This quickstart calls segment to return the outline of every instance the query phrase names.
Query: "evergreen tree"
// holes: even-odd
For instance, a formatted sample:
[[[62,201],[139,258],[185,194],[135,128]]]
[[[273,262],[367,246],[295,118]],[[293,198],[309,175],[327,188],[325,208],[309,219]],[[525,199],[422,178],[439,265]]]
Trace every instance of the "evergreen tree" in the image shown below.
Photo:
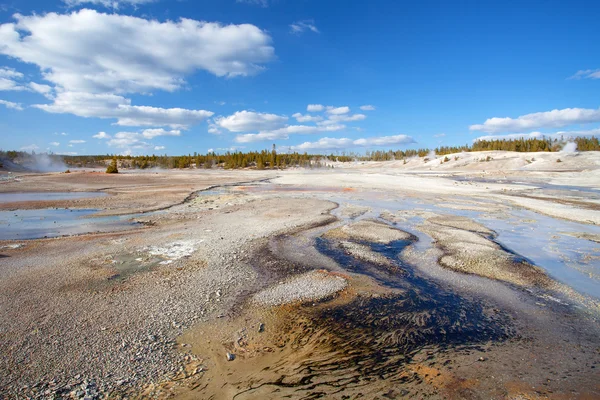
[[[112,161],[109,165],[106,170],[106,173],[112,174],[113,173],[118,173],[117,160],[116,156],[114,156]]]

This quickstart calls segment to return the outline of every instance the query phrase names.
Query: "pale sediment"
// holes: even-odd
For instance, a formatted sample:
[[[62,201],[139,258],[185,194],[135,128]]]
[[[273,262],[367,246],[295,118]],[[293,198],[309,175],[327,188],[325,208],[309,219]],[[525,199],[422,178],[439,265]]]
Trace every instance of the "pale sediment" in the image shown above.
[[[272,287],[266,289],[254,295],[253,300],[259,304],[269,306],[275,306],[297,302],[316,301],[332,296],[345,288],[348,284],[346,279],[340,276],[329,273],[325,271],[313,271],[294,277],[285,282],[280,283]]]
[[[395,229],[383,223],[366,220],[364,221],[360,221],[326,232],[323,237],[332,239],[345,240],[351,240],[366,241],[386,244],[394,241],[405,240],[411,240],[415,238],[410,234],[397,229]]]
[[[488,278],[502,281],[528,288],[533,286],[547,288],[553,285],[554,281],[540,268],[507,251],[488,237],[493,233],[482,225],[461,217],[445,217],[440,216],[429,219],[418,228],[431,236],[444,253],[439,260],[440,266],[460,272],[479,275]]]

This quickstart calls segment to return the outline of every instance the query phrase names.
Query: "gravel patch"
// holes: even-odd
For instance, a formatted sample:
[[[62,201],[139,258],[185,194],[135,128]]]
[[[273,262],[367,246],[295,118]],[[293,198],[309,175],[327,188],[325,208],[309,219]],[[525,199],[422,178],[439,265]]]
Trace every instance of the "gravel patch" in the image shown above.
[[[297,302],[316,301],[329,297],[346,288],[347,284],[347,280],[339,276],[331,274],[325,271],[313,271],[299,276],[294,277],[287,281],[257,293],[254,297],[254,302],[267,306],[275,306]]]
[[[309,199],[256,198],[252,204],[227,207],[224,203],[219,211],[199,210],[182,205],[154,217],[157,225],[125,233],[89,235],[68,238],[28,241],[26,247],[10,250],[10,257],[2,257],[0,274],[0,398],[102,398],[134,395],[149,383],[175,379],[190,358],[189,349],[177,347],[175,340],[185,329],[229,314],[243,295],[262,286],[252,265],[255,249],[263,246],[265,238],[328,219],[334,203]],[[256,211],[265,210],[277,214],[277,219]],[[152,259],[170,261],[169,265],[152,263]]]

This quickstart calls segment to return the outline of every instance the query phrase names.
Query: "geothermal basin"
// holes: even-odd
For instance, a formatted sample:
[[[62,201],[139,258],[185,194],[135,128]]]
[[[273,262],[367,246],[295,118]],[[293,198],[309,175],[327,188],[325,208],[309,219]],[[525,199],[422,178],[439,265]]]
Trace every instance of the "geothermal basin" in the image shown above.
[[[1,194],[32,193],[28,201],[0,205],[2,233],[0,244],[0,370],[0,395],[8,398],[77,397],[77,392],[102,397],[251,399],[256,398],[595,398],[600,396],[600,322],[600,227],[598,178],[579,164],[600,165],[597,154],[571,157],[561,156],[566,171],[490,171],[434,170],[403,170],[403,163],[336,164],[334,170],[240,171],[170,171],[153,174],[120,174],[113,176],[89,172],[20,176],[18,181],[2,184]],[[55,191],[89,191],[111,195],[71,198],[35,198],[51,187]],[[55,224],[67,234],[38,236]]]

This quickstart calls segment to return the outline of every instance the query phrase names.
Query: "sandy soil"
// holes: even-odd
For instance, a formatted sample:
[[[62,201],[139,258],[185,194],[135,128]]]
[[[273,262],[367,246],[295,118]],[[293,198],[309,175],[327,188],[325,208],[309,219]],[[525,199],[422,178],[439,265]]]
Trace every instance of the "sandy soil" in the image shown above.
[[[600,330],[597,285],[600,188],[600,154],[524,154],[489,152],[448,156],[451,161],[414,159],[407,162],[336,164],[334,170],[242,171],[176,171],[109,175],[92,172],[26,175],[0,186],[0,193],[99,191],[110,194],[103,198],[4,203],[0,210],[48,208],[95,208],[101,215],[144,213],[136,218],[141,224],[124,231],[33,240],[0,241],[0,397],[5,398],[168,398],[302,398],[320,396],[331,398],[595,398],[600,397]],[[499,244],[504,235],[490,227],[507,225],[506,233],[526,231],[547,215],[561,228],[547,233],[549,264],[538,263]],[[557,274],[550,264],[561,262],[580,276]],[[565,251],[584,249],[580,259]],[[590,288],[586,295],[577,288]]]

